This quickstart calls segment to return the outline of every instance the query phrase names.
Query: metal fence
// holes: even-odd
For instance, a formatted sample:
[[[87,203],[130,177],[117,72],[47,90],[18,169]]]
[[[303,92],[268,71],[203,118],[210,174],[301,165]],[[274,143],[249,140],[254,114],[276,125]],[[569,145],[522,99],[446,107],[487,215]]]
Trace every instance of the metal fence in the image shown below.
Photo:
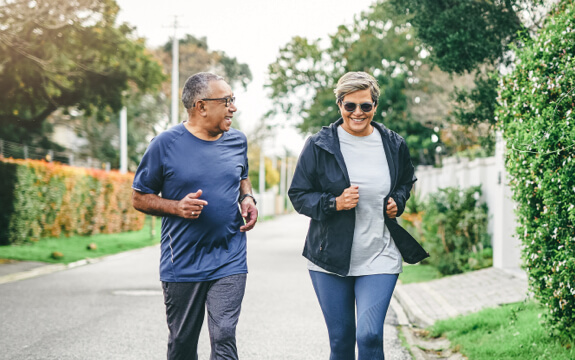
[[[60,152],[26,145],[12,142],[0,139],[0,158],[28,159],[43,160],[50,162],[57,162],[71,166],[102,169],[109,171],[110,169],[110,162],[102,162],[97,159],[80,155],[70,151],[64,151]]]

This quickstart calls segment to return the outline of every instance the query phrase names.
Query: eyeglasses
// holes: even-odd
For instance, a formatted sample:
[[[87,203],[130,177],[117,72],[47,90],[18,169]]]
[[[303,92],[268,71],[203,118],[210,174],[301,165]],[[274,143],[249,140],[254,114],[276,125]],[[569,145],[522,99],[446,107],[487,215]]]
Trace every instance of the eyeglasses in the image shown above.
[[[225,101],[225,106],[228,107],[232,104],[235,104],[235,97],[226,97],[222,98],[204,98],[200,100],[205,101]],[[195,107],[195,103],[194,102],[193,107]]]
[[[342,104],[344,109],[349,112],[354,112],[356,109],[358,105],[359,105],[360,109],[365,113],[371,112],[373,109],[376,103],[367,102],[359,104],[355,103],[351,102],[343,102]]]

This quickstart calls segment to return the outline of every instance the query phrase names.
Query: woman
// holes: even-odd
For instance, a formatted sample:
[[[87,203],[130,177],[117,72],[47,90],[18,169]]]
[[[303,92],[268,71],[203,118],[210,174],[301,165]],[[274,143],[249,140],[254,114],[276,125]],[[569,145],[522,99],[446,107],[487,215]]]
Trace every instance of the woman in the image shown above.
[[[309,261],[309,271],[328,329],[331,351],[330,360],[344,360],[355,359],[356,338],[359,360],[384,359],[383,346],[383,329],[385,317],[398,276],[402,269],[402,257],[409,263],[419,262],[428,255],[414,239],[398,225],[395,218],[403,212],[413,184],[416,180],[408,149],[403,138],[378,123],[372,122],[380,93],[377,81],[369,74],[362,72],[350,72],[341,77],[334,92],[342,118],[321,130],[307,140],[301,153],[289,191],[289,197],[296,211],[311,218],[303,254]],[[355,314],[357,304],[357,327]]]

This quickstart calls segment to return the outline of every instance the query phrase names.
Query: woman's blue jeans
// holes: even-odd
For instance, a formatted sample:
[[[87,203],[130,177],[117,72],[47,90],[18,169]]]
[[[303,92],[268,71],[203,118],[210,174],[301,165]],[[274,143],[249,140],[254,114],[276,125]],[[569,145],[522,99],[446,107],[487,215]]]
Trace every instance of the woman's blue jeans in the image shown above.
[[[354,360],[356,340],[357,340],[358,360],[377,360],[384,359],[383,344],[383,335],[384,321],[399,274],[385,274],[342,277],[335,275],[314,271],[310,271],[311,279],[323,313],[328,330],[331,350],[330,360]],[[357,328],[356,325],[356,305],[357,307]]]

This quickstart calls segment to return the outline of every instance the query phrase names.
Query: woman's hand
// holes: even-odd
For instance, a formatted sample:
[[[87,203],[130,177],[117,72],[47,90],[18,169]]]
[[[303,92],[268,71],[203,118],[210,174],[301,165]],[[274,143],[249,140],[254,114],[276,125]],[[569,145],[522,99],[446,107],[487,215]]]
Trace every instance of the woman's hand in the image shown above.
[[[393,198],[390,197],[387,204],[386,212],[388,216],[388,217],[392,219],[396,217],[398,210],[397,205]]]
[[[344,190],[340,196],[336,198],[336,207],[337,211],[346,210],[354,209],[357,205],[359,200],[359,191],[357,185],[352,185]]]

